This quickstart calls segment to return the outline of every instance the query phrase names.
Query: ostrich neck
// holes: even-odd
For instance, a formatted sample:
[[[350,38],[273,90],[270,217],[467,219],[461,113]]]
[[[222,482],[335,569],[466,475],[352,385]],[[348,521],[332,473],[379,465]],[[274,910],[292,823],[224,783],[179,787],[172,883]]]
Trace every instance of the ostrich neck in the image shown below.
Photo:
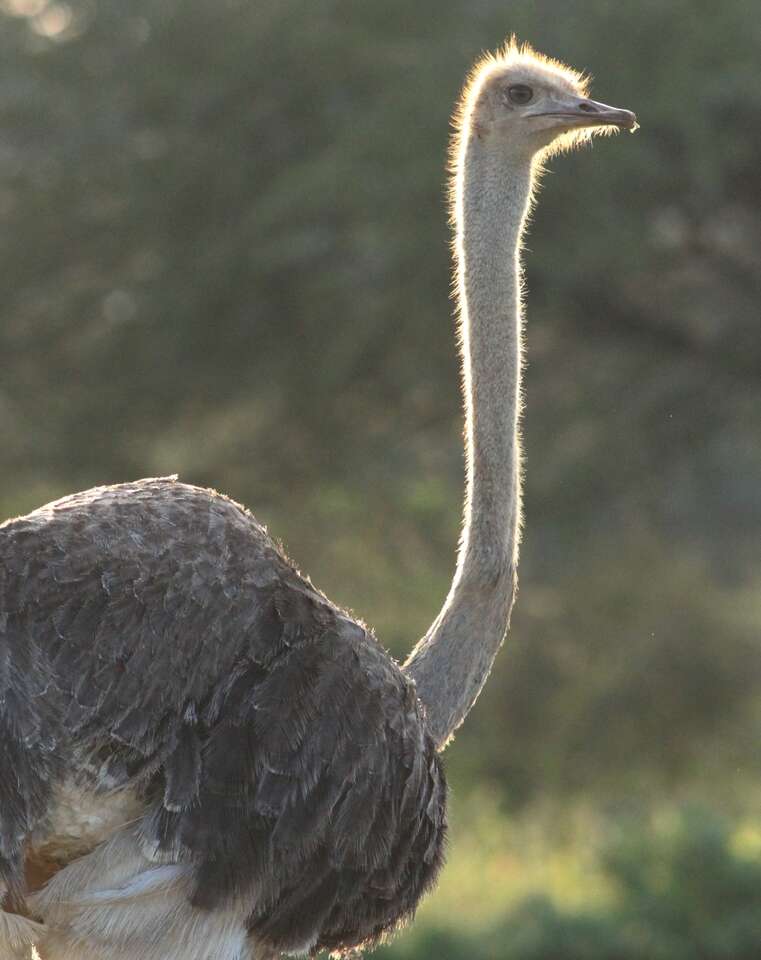
[[[467,474],[464,522],[456,570],[448,597],[425,637],[418,643],[403,669],[414,681],[425,709],[429,731],[438,747],[443,747],[472,707],[485,682],[506,633],[515,592],[520,516],[520,452],[518,434],[521,357],[520,243],[531,191],[532,174],[530,160],[507,161],[504,150],[472,134],[461,148],[455,182],[456,257],[465,409]]]

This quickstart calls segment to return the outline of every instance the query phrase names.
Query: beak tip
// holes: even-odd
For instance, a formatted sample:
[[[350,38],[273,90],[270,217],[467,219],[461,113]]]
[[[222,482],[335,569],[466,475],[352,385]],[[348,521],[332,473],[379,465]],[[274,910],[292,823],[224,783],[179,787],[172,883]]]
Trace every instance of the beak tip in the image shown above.
[[[640,126],[637,119],[636,114],[630,111],[623,111],[626,115],[625,120],[622,124],[623,127],[633,134]]]

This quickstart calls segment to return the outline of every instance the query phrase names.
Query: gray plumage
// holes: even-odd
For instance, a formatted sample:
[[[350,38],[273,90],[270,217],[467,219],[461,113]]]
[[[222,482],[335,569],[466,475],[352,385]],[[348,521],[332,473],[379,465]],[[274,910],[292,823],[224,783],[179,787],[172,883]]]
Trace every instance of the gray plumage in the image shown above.
[[[44,815],[54,779],[72,771],[93,790],[135,788],[146,801],[141,837],[168,859],[194,863],[193,904],[209,909],[256,888],[246,925],[257,939],[277,949],[336,949],[374,940],[406,918],[439,869],[445,828],[445,778],[412,686],[370,632],[338,609],[298,573],[250,513],[223,496],[166,478],[95,489],[68,497],[0,527],[0,585],[4,770],[22,770],[24,776],[0,780],[0,854],[11,889],[22,892],[22,841]]]

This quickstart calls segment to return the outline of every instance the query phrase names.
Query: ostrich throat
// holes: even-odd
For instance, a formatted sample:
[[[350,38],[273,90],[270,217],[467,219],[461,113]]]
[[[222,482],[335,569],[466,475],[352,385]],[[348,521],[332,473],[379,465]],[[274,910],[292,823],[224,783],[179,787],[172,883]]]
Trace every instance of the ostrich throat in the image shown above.
[[[520,245],[532,191],[533,173],[531,157],[505,155],[504,144],[468,128],[466,122],[457,154],[453,183],[455,244],[464,402],[467,476],[463,527],[455,575],[443,608],[404,666],[425,706],[428,729],[439,748],[444,747],[476,701],[507,631],[516,589],[516,574],[521,513],[519,420],[522,327]]]

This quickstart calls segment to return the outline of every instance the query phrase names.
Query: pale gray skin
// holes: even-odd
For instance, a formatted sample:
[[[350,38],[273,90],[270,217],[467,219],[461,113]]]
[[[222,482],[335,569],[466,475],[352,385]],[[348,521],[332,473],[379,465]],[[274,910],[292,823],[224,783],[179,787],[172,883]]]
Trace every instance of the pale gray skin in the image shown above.
[[[515,593],[521,511],[519,423],[522,319],[519,253],[539,160],[550,150],[612,126],[634,127],[633,114],[589,101],[579,76],[514,44],[479,65],[464,95],[454,147],[452,196],[466,421],[467,486],[462,540],[451,590],[440,614],[401,670],[367,629],[329,602],[290,563],[249,512],[215,493],[165,479],[88,490],[0,526],[0,878],[6,881],[6,910],[0,910],[0,957],[28,958],[35,941],[45,960],[267,960],[281,953],[346,950],[374,942],[409,917],[440,868],[446,824],[446,786],[439,756],[481,691],[507,630]],[[62,867],[45,889],[27,902],[23,867],[29,852],[54,851]]]

